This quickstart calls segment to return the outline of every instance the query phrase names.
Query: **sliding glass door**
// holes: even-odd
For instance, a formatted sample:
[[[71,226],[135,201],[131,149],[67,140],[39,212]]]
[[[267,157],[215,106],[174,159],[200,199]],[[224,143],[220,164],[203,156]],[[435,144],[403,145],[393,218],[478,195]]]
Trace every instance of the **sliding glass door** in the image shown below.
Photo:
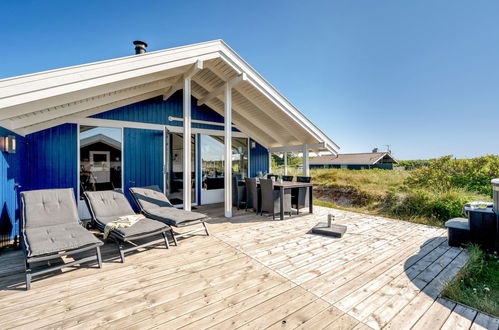
[[[248,158],[249,151],[248,148],[248,138],[241,138],[237,137],[232,139],[232,174],[236,176],[238,179],[242,180],[249,175]]]
[[[169,156],[167,174],[167,187],[166,192],[169,199],[172,204],[177,205],[183,204],[183,182],[186,177],[191,180],[191,199],[192,203],[197,203],[196,194],[196,186],[195,182],[196,164],[195,146],[196,142],[195,135],[192,135],[191,140],[191,171],[190,175],[185,175],[183,168],[183,157],[184,153],[183,144],[183,135],[181,134],[173,133],[168,135],[168,141],[166,141],[167,148],[169,149],[168,154]]]
[[[200,146],[201,168],[201,204],[208,204],[223,202],[224,190],[224,144],[223,142],[224,138],[220,136],[210,136],[201,134],[199,139]]]
[[[192,191],[191,203],[208,204],[223,202],[224,194],[224,136],[197,134],[192,136],[191,151],[191,171],[190,175]],[[166,171],[167,175],[166,179],[167,185],[166,193],[172,204],[177,205],[183,204],[183,182],[185,175],[183,168],[183,136],[179,133],[170,133],[165,143],[166,145],[168,158],[166,162],[167,166]],[[248,175],[248,139],[236,137],[232,139],[232,173],[242,180]],[[197,193],[199,188],[199,196]],[[195,174],[199,171],[198,175]]]
[[[79,131],[79,193],[80,199],[78,203],[79,214],[82,219],[86,219],[90,218],[90,214],[83,199],[83,191],[96,191],[121,189],[123,180],[122,173],[122,161],[123,157],[122,152],[122,128],[103,127],[87,126],[81,125]]]
[[[84,191],[89,191],[110,190],[122,187],[122,136],[120,128],[97,127],[87,126],[80,126],[80,197]]]

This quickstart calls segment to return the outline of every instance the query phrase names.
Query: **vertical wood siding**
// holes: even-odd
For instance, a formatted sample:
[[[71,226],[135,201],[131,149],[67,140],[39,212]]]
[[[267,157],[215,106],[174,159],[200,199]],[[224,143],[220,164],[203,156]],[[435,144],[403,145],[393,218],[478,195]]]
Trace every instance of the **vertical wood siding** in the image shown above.
[[[19,208],[20,206],[18,196],[19,191],[16,188],[16,184],[23,186],[25,185],[23,172],[25,168],[25,139],[1,127],[0,128],[0,137],[12,135],[16,136],[16,153],[12,154],[5,153],[0,151],[0,247],[10,242],[17,235],[19,235]]]
[[[77,189],[78,164],[77,153],[77,124],[65,124],[28,135],[26,139],[27,164],[26,173],[28,180],[25,188],[30,190],[39,189],[66,188],[73,188],[76,195]]]
[[[163,132],[154,130],[124,128],[124,182],[125,194],[136,209],[136,205],[130,197],[129,192],[129,187],[140,187],[152,185],[157,185],[163,190],[163,161],[164,157],[163,150]]]
[[[132,104],[92,116],[95,118],[128,121],[175,126],[183,126],[183,122],[179,121],[169,121],[168,116],[183,118],[183,105],[182,92],[180,89],[167,100],[163,102],[161,98],[155,98]],[[193,96],[191,101],[192,107],[192,119],[223,123],[224,117],[205,105],[197,106],[197,100]],[[218,126],[205,124],[193,123],[191,127],[219,130],[223,130],[223,126]]]
[[[268,173],[269,169],[268,165],[269,161],[269,153],[267,149],[261,145],[256,142],[256,148],[250,148],[250,177],[255,177],[260,170],[263,174]],[[252,141],[254,140],[250,140],[250,146]]]

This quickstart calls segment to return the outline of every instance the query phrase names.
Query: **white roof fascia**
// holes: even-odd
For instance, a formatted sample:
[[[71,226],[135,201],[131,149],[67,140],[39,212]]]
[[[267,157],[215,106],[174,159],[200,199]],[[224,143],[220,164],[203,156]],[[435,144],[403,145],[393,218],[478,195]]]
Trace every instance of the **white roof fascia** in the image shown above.
[[[317,127],[300,112],[293,104],[277,91],[277,89],[266,80],[240,56],[224,42],[220,40],[221,43],[228,52],[224,52],[223,57],[228,64],[232,62],[232,66],[239,68],[238,73],[245,72],[247,73],[249,80],[255,87],[289,115],[310,133],[315,136],[317,140],[329,144],[329,147],[337,152],[339,150],[339,146],[330,139]]]

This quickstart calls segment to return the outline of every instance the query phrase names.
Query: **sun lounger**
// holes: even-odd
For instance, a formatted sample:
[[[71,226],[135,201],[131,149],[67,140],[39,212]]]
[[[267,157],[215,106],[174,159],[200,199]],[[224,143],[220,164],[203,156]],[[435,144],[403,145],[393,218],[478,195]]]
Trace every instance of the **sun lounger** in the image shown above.
[[[208,236],[209,232],[205,221],[209,219],[206,215],[196,212],[187,211],[175,208],[161,191],[158,186],[149,186],[141,188],[136,187],[128,189],[139,207],[142,213],[148,217],[162,222],[171,226],[179,228],[193,225],[202,224],[204,228],[199,228],[180,234],[176,233],[171,229],[172,236],[176,245],[178,244],[177,238],[184,237],[200,231],[205,231]]]
[[[91,261],[97,261],[99,269],[102,265],[99,247],[104,244],[81,225],[72,189],[47,189],[21,192],[21,226],[22,244],[26,258],[25,262],[26,272],[26,289],[30,290],[32,276],[43,274],[66,267]],[[33,263],[51,260],[82,252],[88,250],[96,250],[94,255],[78,259],[74,261],[34,271],[31,267]]]
[[[124,253],[148,246],[163,243],[169,248],[166,232],[170,230],[169,226],[161,222],[147,218],[141,220],[129,227],[125,228],[115,228],[110,231],[108,238],[116,242],[122,263],[125,259]],[[116,191],[87,191],[83,193],[92,217],[92,225],[102,233],[109,222],[117,221],[120,217],[135,214],[135,213],[123,193]],[[162,235],[162,239],[147,242],[140,244],[135,243],[137,240],[159,235]],[[130,243],[134,247],[125,248],[124,243]]]

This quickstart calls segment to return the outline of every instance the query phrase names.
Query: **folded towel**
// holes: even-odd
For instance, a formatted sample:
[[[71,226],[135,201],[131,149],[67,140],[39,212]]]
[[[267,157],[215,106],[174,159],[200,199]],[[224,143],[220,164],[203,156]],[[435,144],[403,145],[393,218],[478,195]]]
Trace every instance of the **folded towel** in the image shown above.
[[[108,239],[107,238],[109,234],[113,229],[122,228],[126,228],[130,227],[139,221],[146,218],[144,215],[140,214],[134,214],[136,215],[132,215],[122,216],[117,219],[117,220],[107,223],[104,229],[104,239]]]

